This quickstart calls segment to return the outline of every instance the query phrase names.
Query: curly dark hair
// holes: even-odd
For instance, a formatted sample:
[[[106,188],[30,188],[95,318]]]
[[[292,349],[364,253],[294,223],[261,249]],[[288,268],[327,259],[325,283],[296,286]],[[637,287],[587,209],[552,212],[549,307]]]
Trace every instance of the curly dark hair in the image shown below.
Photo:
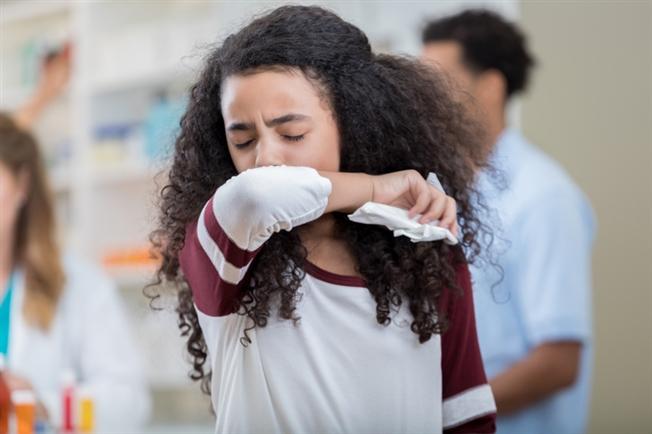
[[[345,240],[357,261],[357,270],[364,279],[377,304],[376,317],[379,324],[389,325],[392,315],[405,299],[414,318],[410,328],[422,343],[446,328],[446,319],[437,302],[444,288],[456,288],[456,267],[479,254],[478,234],[487,230],[475,215],[474,170],[484,166],[483,129],[469,117],[464,104],[451,96],[449,83],[429,68],[407,58],[374,54],[364,33],[331,12],[318,7],[284,6],[258,18],[226,40],[209,54],[201,76],[192,88],[187,111],[183,117],[167,185],[161,190],[160,227],[152,233],[152,241],[162,260],[153,288],[157,288],[169,281],[177,288],[179,325],[193,360],[192,379],[202,380],[202,390],[209,393],[209,373],[204,367],[207,354],[189,286],[180,272],[178,256],[183,246],[186,226],[197,218],[203,206],[220,186],[237,173],[228,151],[220,102],[222,81],[232,74],[250,74],[269,69],[301,71],[329,105],[339,129],[341,148],[340,171],[382,174],[408,169],[416,170],[425,177],[430,171],[437,173],[446,191],[457,201],[461,231],[461,246],[452,247],[440,242],[413,243],[404,237],[396,238],[384,227],[353,223],[342,214],[335,214],[337,236]],[[250,267],[247,285],[236,307],[236,313],[250,317],[252,327],[264,327],[273,313],[284,319],[299,320],[294,308],[300,293],[307,253],[296,231],[275,233],[266,243]],[[245,331],[242,342],[249,342]]]
[[[505,78],[507,85],[507,98],[526,89],[532,68],[535,66],[536,61],[528,49],[525,35],[515,24],[511,23],[496,13],[482,9],[471,9],[446,17],[429,22],[422,31],[422,40],[424,44],[443,41],[453,41],[459,43],[462,47],[464,63],[473,71],[480,72],[491,69],[495,69],[501,72]]]

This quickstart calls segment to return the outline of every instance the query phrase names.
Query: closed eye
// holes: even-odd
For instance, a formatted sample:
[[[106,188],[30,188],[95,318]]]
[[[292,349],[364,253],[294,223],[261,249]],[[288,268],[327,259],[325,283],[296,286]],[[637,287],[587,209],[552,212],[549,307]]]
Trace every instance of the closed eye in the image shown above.
[[[297,142],[302,140],[305,136],[305,134],[300,135],[295,136],[287,135],[283,135],[284,138],[290,141]]]
[[[246,142],[234,144],[234,146],[238,149],[243,149],[250,145],[254,140],[253,139],[246,141]]]

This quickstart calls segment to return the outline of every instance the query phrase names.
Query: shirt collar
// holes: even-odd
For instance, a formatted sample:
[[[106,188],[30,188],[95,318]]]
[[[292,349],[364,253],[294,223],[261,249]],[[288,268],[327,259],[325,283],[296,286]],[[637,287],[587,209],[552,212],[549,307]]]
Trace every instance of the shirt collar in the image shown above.
[[[509,185],[519,165],[518,160],[524,143],[524,139],[520,132],[511,128],[505,128],[498,137],[489,158],[489,164],[491,169],[482,171],[478,178],[478,187],[486,193],[495,189],[501,191]]]
[[[524,139],[520,132],[511,128],[505,128],[498,137],[490,158],[492,163],[497,163],[501,160],[507,161],[512,160],[517,156]]]

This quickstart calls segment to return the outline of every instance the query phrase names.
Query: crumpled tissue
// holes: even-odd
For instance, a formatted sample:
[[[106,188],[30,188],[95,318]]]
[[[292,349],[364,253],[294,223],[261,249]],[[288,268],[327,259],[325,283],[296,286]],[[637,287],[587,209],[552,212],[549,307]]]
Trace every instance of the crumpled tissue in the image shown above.
[[[392,231],[395,237],[402,236],[406,236],[413,242],[437,241],[441,240],[450,245],[454,245],[458,243],[457,239],[448,229],[437,226],[438,220],[424,224],[418,222],[420,215],[415,216],[411,220],[408,216],[408,211],[398,207],[372,202],[368,202],[347,217],[351,220],[358,223],[380,225],[385,226]],[[445,192],[435,174],[431,172],[428,177],[427,181],[441,191]]]

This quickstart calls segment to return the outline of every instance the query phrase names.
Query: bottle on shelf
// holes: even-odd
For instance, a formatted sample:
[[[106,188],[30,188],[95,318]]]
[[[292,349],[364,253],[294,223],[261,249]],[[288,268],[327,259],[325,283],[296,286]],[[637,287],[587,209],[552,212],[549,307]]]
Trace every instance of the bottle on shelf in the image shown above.
[[[5,364],[5,358],[3,354],[0,354],[0,434],[9,434],[9,417],[11,409],[11,394],[8,386],[4,378]]]
[[[78,432],[85,434],[93,433],[95,424],[94,411],[94,405],[93,396],[90,390],[82,387],[79,391],[79,411]]]
[[[72,433],[75,429],[75,415],[74,411],[75,393],[75,376],[73,371],[64,371],[62,378],[62,422],[61,431],[64,433]]]
[[[17,434],[33,434],[36,420],[36,399],[34,393],[30,390],[24,389],[22,390],[14,390],[11,395],[16,421],[16,430]]]

